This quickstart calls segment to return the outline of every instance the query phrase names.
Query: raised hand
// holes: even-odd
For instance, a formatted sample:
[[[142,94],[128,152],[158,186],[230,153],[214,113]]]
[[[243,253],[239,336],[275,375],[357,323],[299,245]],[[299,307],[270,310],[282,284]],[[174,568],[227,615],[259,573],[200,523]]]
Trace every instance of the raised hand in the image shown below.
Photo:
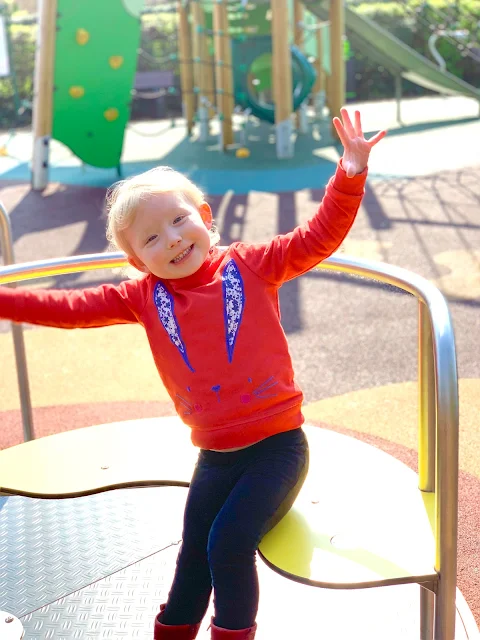
[[[354,124],[352,124],[351,120],[346,108],[342,108],[341,113],[342,121],[337,117],[333,118],[333,123],[344,148],[342,164],[348,178],[350,178],[364,170],[368,163],[369,154],[371,150],[386,134],[385,130],[380,131],[367,141],[365,138],[362,129],[360,112],[356,109]]]

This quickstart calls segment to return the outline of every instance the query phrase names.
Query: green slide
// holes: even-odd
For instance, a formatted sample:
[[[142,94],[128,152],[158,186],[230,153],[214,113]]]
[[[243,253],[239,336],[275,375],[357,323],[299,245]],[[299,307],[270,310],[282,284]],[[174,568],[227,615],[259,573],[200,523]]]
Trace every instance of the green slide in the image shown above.
[[[52,137],[66,145],[85,163],[93,166],[106,168],[119,167],[125,129],[130,116],[131,90],[133,86],[137,62],[137,51],[140,39],[140,13],[145,0],[84,0],[80,1],[58,0],[57,25],[55,49],[53,108],[53,126]]]
[[[453,95],[459,94],[474,98],[480,101],[480,89],[476,88],[450,73],[442,71],[437,65],[418,53],[372,21],[361,16],[345,5],[345,21],[352,47],[367,56],[372,60],[388,69],[392,74],[401,76],[416,84],[441,93]],[[317,0],[304,0],[305,6],[321,20],[328,20],[328,4]]]

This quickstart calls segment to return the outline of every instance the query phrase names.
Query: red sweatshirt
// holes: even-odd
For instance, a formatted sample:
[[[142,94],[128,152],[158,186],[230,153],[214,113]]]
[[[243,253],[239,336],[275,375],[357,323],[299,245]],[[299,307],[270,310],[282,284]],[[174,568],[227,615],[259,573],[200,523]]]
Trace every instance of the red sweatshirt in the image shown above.
[[[283,283],[309,270],[334,252],[342,242],[353,223],[363,196],[367,170],[350,180],[340,166],[328,184],[324,198],[315,216],[291,232],[260,244],[235,243],[225,249],[212,248],[201,268],[191,276],[174,280],[161,280],[151,274],[143,278],[81,290],[33,290],[18,288],[0,287],[0,317],[14,321],[63,328],[86,328],[128,323],[140,323],[145,329],[159,374],[183,421],[192,428],[192,442],[199,447],[218,450],[245,446],[277,433],[297,428],[304,420],[301,411],[303,396],[295,381],[286,337],[280,323],[278,291]]]

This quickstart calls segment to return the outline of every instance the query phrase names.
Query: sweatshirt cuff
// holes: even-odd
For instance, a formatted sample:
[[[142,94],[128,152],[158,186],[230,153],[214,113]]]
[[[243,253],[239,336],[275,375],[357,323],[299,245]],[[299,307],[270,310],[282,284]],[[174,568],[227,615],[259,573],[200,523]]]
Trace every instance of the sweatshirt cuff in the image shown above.
[[[351,178],[348,179],[342,163],[342,157],[337,166],[334,178],[333,179],[333,187],[344,194],[360,196],[364,194],[365,185],[368,172],[368,166],[360,173]]]

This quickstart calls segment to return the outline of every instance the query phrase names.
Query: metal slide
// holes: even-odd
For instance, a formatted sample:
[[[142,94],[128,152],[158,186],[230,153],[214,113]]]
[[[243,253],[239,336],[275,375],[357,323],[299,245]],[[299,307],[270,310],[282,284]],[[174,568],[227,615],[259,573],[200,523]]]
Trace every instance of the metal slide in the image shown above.
[[[480,89],[467,83],[450,73],[442,70],[435,64],[423,56],[369,19],[361,16],[345,5],[345,20],[352,48],[361,52],[373,61],[385,67],[394,75],[399,75],[416,84],[440,93],[452,95],[463,95],[474,98],[480,102]],[[328,3],[311,0],[304,0],[305,7],[321,20],[328,20]]]

